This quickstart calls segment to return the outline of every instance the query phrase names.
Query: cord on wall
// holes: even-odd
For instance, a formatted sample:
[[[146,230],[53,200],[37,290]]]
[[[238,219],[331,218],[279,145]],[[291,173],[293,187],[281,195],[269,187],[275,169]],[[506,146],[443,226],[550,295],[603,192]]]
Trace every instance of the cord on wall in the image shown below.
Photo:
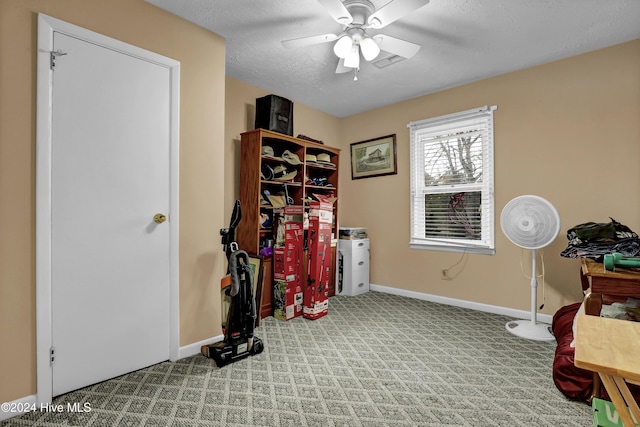
[[[546,299],[545,292],[546,284],[544,279],[545,275],[545,271],[544,256],[543,249],[539,249],[536,253],[537,255],[539,252],[542,267],[541,270],[542,270],[540,275],[536,275],[536,278],[540,278],[542,283],[542,303],[539,307],[539,309],[543,309]],[[530,279],[532,278],[525,271],[523,267],[523,263],[524,249],[521,250],[520,265],[522,274],[527,278]]]
[[[443,268],[441,271],[441,279],[444,280],[451,280],[455,278],[464,269],[460,268],[458,272],[452,275],[451,273],[450,273],[453,268],[457,266],[463,262],[463,260],[465,261],[463,265],[462,263],[462,268],[466,263],[467,257],[466,259],[467,252],[466,247],[459,260],[447,268]]]

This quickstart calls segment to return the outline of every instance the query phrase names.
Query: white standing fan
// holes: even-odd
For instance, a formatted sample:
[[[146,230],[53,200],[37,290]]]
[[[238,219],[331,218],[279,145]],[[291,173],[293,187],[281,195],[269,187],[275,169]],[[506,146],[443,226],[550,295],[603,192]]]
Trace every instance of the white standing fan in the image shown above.
[[[537,322],[537,293],[536,250],[547,246],[558,236],[560,229],[560,220],[558,212],[552,204],[539,196],[529,195],[525,195],[514,198],[506,204],[501,213],[500,221],[503,232],[510,241],[521,248],[532,250],[531,300],[531,320],[510,321],[506,325],[506,329],[513,334],[529,339],[543,341],[551,341],[555,339],[549,325]]]

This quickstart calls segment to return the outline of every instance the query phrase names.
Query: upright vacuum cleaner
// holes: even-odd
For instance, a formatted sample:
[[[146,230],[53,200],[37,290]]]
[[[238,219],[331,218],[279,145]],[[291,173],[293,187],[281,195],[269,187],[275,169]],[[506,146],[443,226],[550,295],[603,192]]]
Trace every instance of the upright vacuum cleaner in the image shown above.
[[[229,302],[226,317],[222,324],[224,335],[223,341],[201,347],[201,353],[208,358],[213,358],[217,366],[220,367],[253,354],[260,354],[264,348],[262,340],[253,336],[257,314],[253,286],[253,276],[248,255],[244,250],[240,250],[236,241],[236,229],[242,217],[240,202],[236,200],[228,229],[221,229],[222,243],[228,262],[227,274],[221,281],[222,288]]]

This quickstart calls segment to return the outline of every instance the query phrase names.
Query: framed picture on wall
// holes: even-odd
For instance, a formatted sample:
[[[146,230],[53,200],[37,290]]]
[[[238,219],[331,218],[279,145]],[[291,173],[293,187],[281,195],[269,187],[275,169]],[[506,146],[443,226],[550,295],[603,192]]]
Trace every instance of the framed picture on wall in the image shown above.
[[[351,167],[352,179],[357,179],[395,174],[397,174],[396,143],[396,134],[368,140],[357,142],[350,144],[351,150]]]

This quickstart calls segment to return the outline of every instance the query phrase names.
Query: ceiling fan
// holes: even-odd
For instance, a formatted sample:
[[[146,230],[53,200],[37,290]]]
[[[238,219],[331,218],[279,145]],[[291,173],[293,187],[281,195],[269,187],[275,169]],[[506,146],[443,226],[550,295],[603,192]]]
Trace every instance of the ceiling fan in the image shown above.
[[[411,58],[419,51],[420,45],[407,41],[382,34],[369,35],[368,30],[375,30],[383,28],[413,11],[427,4],[430,0],[392,0],[384,6],[377,10],[372,2],[368,0],[318,0],[336,22],[344,26],[343,32],[336,34],[326,34],[299,38],[282,41],[282,45],[287,48],[297,48],[321,43],[337,41],[334,46],[334,52],[339,59],[336,73],[343,73],[355,70],[354,80],[357,80],[357,73],[360,67],[360,54],[367,61],[371,61],[379,56],[381,50],[390,53],[392,57]]]

